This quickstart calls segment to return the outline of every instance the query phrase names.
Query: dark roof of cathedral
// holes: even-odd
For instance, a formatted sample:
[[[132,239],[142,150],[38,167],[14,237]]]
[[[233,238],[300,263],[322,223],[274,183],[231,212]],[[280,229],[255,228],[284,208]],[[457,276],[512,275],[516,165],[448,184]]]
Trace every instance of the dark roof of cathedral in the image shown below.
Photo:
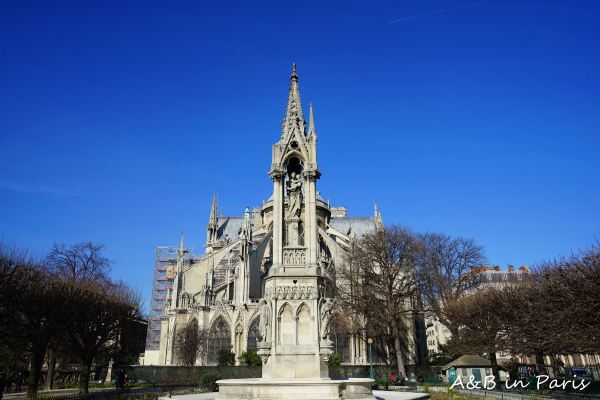
[[[347,217],[343,218],[332,218],[329,223],[331,227],[342,233],[347,235],[353,233],[358,237],[362,236],[375,230],[375,221],[373,217]]]
[[[230,242],[236,241],[238,238],[240,229],[243,221],[243,217],[220,216],[218,219],[218,225],[219,227],[217,231],[217,239],[223,239],[228,238]]]

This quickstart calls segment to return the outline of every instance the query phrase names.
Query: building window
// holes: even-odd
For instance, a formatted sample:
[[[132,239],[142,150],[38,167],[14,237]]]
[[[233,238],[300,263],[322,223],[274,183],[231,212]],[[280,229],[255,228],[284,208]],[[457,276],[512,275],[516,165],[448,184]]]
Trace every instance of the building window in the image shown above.
[[[257,339],[260,335],[259,334],[259,318],[255,318],[253,322],[251,324],[248,331],[247,338],[247,349],[256,349],[257,347]]]
[[[217,365],[218,361],[218,354],[221,349],[226,348],[231,349],[231,333],[228,323],[220,316],[213,324],[210,330],[208,340],[208,361],[209,365]]]

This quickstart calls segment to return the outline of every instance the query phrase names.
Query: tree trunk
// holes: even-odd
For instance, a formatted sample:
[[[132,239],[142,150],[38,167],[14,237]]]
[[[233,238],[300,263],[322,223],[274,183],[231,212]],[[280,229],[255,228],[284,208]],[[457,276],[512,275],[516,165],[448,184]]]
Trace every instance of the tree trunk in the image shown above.
[[[48,370],[46,382],[45,389],[49,390],[53,389],[53,385],[55,369],[56,360],[55,353],[53,350],[49,350],[48,355]]]
[[[46,344],[38,343],[33,345],[29,377],[27,385],[27,397],[31,399],[36,397],[37,395],[39,385],[39,381],[41,377],[41,372],[46,352]]]
[[[89,379],[91,367],[92,362],[87,360],[80,363],[80,367],[79,388],[79,394],[89,394]]]
[[[488,355],[491,364],[492,372],[493,375],[497,384],[500,381],[499,376],[499,369],[497,361],[495,349],[492,349],[488,351],[489,357]]]
[[[398,370],[398,372],[402,373],[403,376],[406,377],[406,372],[403,358],[401,342],[401,338],[399,337],[399,333],[395,328],[394,342],[394,346],[396,354]]]
[[[540,374],[546,374],[546,370],[543,353],[540,351],[536,351],[534,355],[535,355],[537,373]]]

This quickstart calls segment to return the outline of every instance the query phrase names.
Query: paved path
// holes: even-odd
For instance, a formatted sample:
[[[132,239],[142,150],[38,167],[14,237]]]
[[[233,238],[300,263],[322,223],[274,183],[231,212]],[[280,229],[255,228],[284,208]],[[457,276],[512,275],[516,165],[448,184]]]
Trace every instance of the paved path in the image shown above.
[[[373,392],[374,396],[374,400],[404,400],[427,399],[429,398],[429,395],[423,393],[411,392],[399,392],[385,391],[375,390]],[[217,395],[216,391],[211,393],[193,394],[172,396],[171,400],[215,400]],[[160,397],[159,400],[169,400],[169,398],[165,397]]]
[[[77,394],[79,390],[78,388],[68,388],[64,389],[39,390],[37,395],[49,396],[47,397],[62,395],[73,394]],[[28,396],[26,391],[22,391],[20,392],[3,393],[3,399],[17,400],[24,399]],[[107,390],[114,390],[114,388],[106,387],[108,388],[90,388],[89,391],[90,393]]]

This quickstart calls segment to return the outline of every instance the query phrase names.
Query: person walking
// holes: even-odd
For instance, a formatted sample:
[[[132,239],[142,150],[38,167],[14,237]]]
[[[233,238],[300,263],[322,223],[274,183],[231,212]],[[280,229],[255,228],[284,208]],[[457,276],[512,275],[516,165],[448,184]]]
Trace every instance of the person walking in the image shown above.
[[[23,377],[21,373],[18,373],[15,380],[15,393],[17,393],[21,391],[22,384],[23,382]]]

